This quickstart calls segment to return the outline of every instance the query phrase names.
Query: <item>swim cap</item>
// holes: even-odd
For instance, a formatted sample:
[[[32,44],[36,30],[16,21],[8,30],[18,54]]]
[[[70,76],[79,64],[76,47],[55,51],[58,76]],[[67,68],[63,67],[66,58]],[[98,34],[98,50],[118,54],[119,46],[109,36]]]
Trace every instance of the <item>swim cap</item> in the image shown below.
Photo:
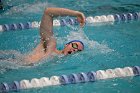
[[[82,41],[78,40],[73,40],[65,44],[69,44],[73,42],[80,42],[82,45],[84,50],[84,43]]]

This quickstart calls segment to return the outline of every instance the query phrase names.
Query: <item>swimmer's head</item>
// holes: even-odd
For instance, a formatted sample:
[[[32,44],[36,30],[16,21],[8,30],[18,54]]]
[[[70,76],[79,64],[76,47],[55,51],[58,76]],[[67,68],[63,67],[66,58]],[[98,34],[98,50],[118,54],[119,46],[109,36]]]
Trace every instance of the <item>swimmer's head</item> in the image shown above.
[[[73,40],[71,41],[66,44],[65,45],[64,49],[62,51],[64,55],[70,54],[80,51],[84,50],[84,45],[82,41],[77,40]]]

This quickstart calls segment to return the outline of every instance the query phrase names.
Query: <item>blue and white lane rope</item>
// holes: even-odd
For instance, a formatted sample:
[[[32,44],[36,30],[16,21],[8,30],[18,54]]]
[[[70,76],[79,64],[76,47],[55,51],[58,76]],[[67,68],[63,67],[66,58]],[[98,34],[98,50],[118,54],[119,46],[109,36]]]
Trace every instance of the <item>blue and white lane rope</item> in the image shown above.
[[[132,67],[118,68],[113,69],[101,70],[95,71],[97,72],[91,71],[86,73],[82,72],[78,73],[73,73],[69,75],[53,76],[49,78],[47,77],[43,77],[39,79],[35,78],[31,79],[31,81],[27,80],[21,80],[20,82],[16,81],[13,81],[15,82],[9,84],[9,83],[4,82],[0,84],[0,93],[13,91],[18,91],[24,89],[36,88],[40,88],[49,86],[58,85],[64,85],[80,83],[89,82],[94,82],[98,80],[105,79],[121,77],[136,76],[140,76],[140,66],[136,66]]]
[[[94,17],[90,16],[86,18],[86,24],[90,24],[103,23],[110,23],[110,21],[113,25],[114,22],[126,22],[134,20],[140,20],[140,12],[136,12],[134,13],[128,13],[124,14],[126,13],[112,15],[108,15],[96,16]],[[20,30],[34,28],[39,28],[40,26],[40,22],[35,21],[33,22],[21,23],[17,23],[0,25],[0,32],[7,31],[11,31]],[[64,26],[69,24],[70,25],[74,25],[78,24],[77,20],[72,18],[68,18],[70,19],[53,20],[53,26]]]

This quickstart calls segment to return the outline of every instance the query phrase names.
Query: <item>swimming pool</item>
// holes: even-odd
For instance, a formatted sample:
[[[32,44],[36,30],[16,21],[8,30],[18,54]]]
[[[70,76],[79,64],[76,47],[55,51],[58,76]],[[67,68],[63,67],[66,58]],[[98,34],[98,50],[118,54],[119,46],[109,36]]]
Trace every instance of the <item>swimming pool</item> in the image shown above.
[[[84,51],[71,55],[67,56],[63,58],[61,57],[57,57],[54,59],[44,60],[35,66],[27,67],[23,67],[19,65],[8,63],[1,60],[0,69],[0,82],[10,82],[15,80],[19,81],[25,79],[31,80],[33,78],[50,77],[54,75],[58,75],[76,73],[81,72],[96,71],[100,69],[106,69],[120,67],[132,66],[139,65],[140,57],[140,37],[139,39],[140,33],[140,26],[139,28],[140,22],[138,21],[134,21],[130,22],[124,22],[111,25],[110,24],[93,26],[87,24],[82,30],[77,26],[67,26],[55,27],[54,30],[55,36],[57,37],[58,47],[60,49],[62,49],[64,44],[73,39],[79,39],[84,42],[86,47]],[[84,12],[87,17],[89,16],[104,15],[120,13],[139,12],[140,10],[138,0],[133,1],[109,0],[105,2],[89,0],[90,1],[77,1],[71,0],[67,1],[65,0],[56,2],[55,0],[48,0],[48,2],[43,0],[39,1],[33,0],[21,0],[20,2],[17,0],[10,1],[4,2],[5,5],[9,5],[11,7],[4,7],[8,9],[1,13],[0,20],[0,24],[17,23],[21,22],[34,21],[40,21],[43,11],[46,6],[52,6],[63,7],[81,11]],[[44,93],[49,93],[47,92],[54,93],[72,93],[70,92],[79,93],[101,93],[105,92],[110,93],[114,92],[115,93],[124,93],[122,92],[131,93],[139,93],[140,83],[139,85],[140,77],[128,77],[124,78],[118,78],[112,79],[102,80],[92,83],[85,83],[73,84],[65,86],[52,86],[40,89],[32,89],[19,91],[22,93],[39,93],[37,92]],[[0,48],[1,56],[5,56],[8,55],[8,59],[14,56],[17,57],[21,57],[20,53],[27,53],[33,49],[39,42],[39,36],[38,29],[27,29],[23,30],[11,31],[0,33]]]

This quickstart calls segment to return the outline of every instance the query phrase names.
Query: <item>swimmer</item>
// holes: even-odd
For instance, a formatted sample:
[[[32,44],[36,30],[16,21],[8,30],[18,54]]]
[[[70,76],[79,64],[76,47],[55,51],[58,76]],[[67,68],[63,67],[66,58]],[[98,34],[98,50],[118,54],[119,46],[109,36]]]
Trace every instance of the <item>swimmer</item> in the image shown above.
[[[85,18],[84,14],[78,11],[70,10],[71,9],[59,8],[49,8],[45,9],[41,22],[40,28],[40,32],[41,40],[39,44],[33,51],[33,52],[26,56],[25,57],[26,62],[31,63],[35,63],[44,58],[46,58],[52,55],[53,54],[61,54],[66,55],[71,54],[76,52],[81,51],[84,49],[84,44],[79,40],[75,40],[71,41],[66,44],[65,45],[63,50],[57,50],[56,45],[56,40],[53,34],[53,18],[59,16],[70,16],[77,17],[78,22],[79,22],[81,27],[83,27],[85,23]]]

